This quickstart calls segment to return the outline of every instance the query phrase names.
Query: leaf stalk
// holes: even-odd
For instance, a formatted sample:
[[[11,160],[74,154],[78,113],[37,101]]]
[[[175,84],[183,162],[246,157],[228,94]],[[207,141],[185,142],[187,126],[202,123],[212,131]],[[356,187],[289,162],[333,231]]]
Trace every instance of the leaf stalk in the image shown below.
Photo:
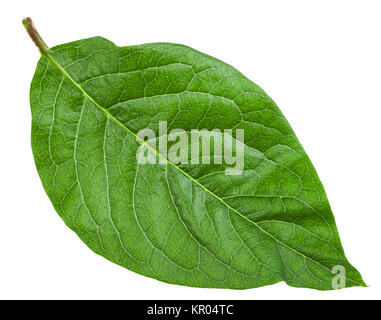
[[[38,48],[42,54],[48,54],[48,49],[49,49],[47,45],[42,38],[35,27],[31,18],[27,17],[22,20],[23,25],[25,28],[30,37]]]

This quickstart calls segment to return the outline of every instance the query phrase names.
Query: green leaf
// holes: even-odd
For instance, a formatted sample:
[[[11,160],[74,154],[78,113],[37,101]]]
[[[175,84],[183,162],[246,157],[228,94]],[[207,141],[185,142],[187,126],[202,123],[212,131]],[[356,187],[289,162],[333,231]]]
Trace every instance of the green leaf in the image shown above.
[[[32,148],[37,169],[44,187],[57,213],[91,250],[115,263],[143,275],[173,284],[200,287],[243,289],[262,286],[284,281],[291,286],[329,290],[334,288],[336,266],[342,266],[345,274],[340,283],[346,286],[365,286],[360,274],[346,259],[326,194],[314,168],[287,121],[276,105],[265,92],[232,67],[214,58],[183,45],[166,43],[158,43],[119,47],[104,38],[97,37],[64,44],[48,49],[28,19],[24,25],[42,53],[31,85],[30,98],[32,114]],[[156,155],[163,163],[139,165],[136,156],[139,145],[148,145],[136,136],[140,129],[150,128],[159,136],[159,121],[167,121],[169,131],[178,127],[188,132],[192,129],[244,129],[244,172],[240,175],[226,175],[227,164],[175,164],[156,149]]]

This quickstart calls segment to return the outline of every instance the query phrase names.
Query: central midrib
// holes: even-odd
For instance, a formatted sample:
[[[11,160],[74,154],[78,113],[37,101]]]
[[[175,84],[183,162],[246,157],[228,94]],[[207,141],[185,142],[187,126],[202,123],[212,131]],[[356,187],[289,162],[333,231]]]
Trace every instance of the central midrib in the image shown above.
[[[213,192],[199,182],[191,176],[186,172],[174,164],[161,154],[158,151],[145,141],[139,137],[132,131],[116,118],[106,109],[101,106],[82,88],[80,84],[76,82],[66,70],[53,58],[49,52],[44,52],[50,62],[58,68],[82,93],[85,97],[89,100],[98,108],[110,119],[119,125],[127,132],[133,136],[136,140],[152,149],[156,154],[166,162],[177,170],[212,196],[214,197],[222,203],[229,209],[237,214],[242,218],[257,228],[262,232],[289,250],[311,261],[331,273],[330,269],[319,262],[309,257],[287,245],[257,224],[238,211],[227,203],[221,198]],[[346,278],[360,285],[360,283],[347,277]]]

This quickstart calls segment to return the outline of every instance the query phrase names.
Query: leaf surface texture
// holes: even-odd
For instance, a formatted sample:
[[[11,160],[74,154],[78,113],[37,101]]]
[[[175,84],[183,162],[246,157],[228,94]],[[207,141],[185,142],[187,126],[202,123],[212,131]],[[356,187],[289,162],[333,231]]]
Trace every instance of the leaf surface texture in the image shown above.
[[[96,37],[65,44],[49,49],[50,57],[42,54],[31,87],[32,129],[32,146],[36,165],[44,187],[56,210],[63,220],[93,251],[118,264],[138,273],[169,283],[200,287],[244,289],[262,286],[284,281],[291,286],[325,290],[332,289],[332,268],[338,264],[346,268],[346,287],[365,285],[358,271],[350,265],[344,254],[330,207],[322,185],[309,159],[284,116],[264,91],[232,67],[214,58],[182,45],[162,43],[120,47],[103,38]],[[226,176],[223,164],[197,165],[177,165],[168,161],[164,164],[138,165],[135,155],[140,144],[135,137],[141,128],[151,128],[158,134],[158,122],[166,120],[169,130],[180,127],[188,132],[192,129],[245,129],[245,170],[241,176]]]

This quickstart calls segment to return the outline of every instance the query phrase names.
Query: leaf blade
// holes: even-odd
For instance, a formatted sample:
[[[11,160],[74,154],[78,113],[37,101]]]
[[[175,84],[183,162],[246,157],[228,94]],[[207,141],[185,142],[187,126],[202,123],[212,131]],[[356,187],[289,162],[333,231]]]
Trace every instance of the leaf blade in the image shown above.
[[[134,169],[126,164],[123,168],[121,176],[117,179],[112,178],[109,182],[110,172],[116,177],[115,163],[122,160],[115,161],[116,154],[122,152],[126,143],[133,151],[137,146],[136,133],[138,129],[145,126],[154,128],[154,124],[146,122],[154,115],[161,115],[175,127],[177,123],[184,124],[183,120],[178,118],[179,113],[174,112],[177,102],[182,99],[186,100],[182,105],[189,106],[193,103],[200,107],[194,114],[199,116],[195,127],[193,122],[186,128],[209,127],[219,120],[220,129],[243,126],[248,131],[252,130],[251,137],[266,136],[267,138],[246,146],[249,160],[254,163],[253,172],[260,171],[269,181],[265,183],[250,179],[246,184],[246,190],[255,181],[256,189],[249,196],[261,196],[264,192],[266,197],[293,197],[289,195],[272,194],[273,188],[268,188],[279,176],[288,181],[284,187],[279,186],[278,190],[286,191],[293,190],[303,178],[298,174],[292,175],[293,170],[292,163],[296,162],[298,173],[303,172],[303,165],[313,170],[313,175],[308,176],[308,181],[304,182],[308,187],[311,182],[317,183],[320,194],[325,198],[325,194],[320,182],[310,162],[285,119],[270,98],[258,87],[250,82],[241,74],[231,67],[215,59],[197,52],[187,47],[167,44],[153,44],[130,47],[118,48],[106,40],[95,38],[60,46],[50,50],[51,57],[45,62],[47,66],[54,59],[52,67],[56,67],[56,70],[51,70],[52,83],[57,83],[58,76],[57,72],[63,74],[67,81],[63,80],[59,88],[64,87],[70,94],[65,95],[71,97],[69,102],[62,102],[61,113],[70,113],[66,106],[79,103],[76,100],[81,100],[82,109],[78,115],[78,107],[73,108],[73,115],[65,115],[64,119],[79,118],[80,119],[76,127],[74,156],[77,151],[77,147],[81,120],[83,116],[90,128],[85,128],[81,136],[86,137],[86,142],[82,142],[79,148],[82,152],[83,161],[88,167],[91,163],[91,171],[74,158],[74,162],[81,169],[75,168],[78,184],[91,178],[85,176],[86,172],[97,172],[95,179],[86,186],[82,195],[70,196],[70,201],[76,202],[72,199],[84,199],[83,193],[89,199],[93,198],[87,210],[90,216],[90,212],[99,211],[99,215],[92,219],[94,223],[90,229],[92,233],[97,233],[98,243],[94,242],[94,234],[90,238],[80,234],[84,230],[79,230],[70,219],[64,218],[65,222],[80,235],[84,242],[97,252],[111,260],[137,272],[168,282],[188,285],[212,287],[247,288],[270,284],[284,280],[291,285],[311,287],[323,289],[332,289],[331,284],[327,279],[333,278],[328,267],[291,248],[300,244],[300,238],[290,246],[272,236],[265,228],[269,229],[274,228],[274,224],[269,224],[267,219],[275,214],[266,212],[262,217],[252,217],[247,213],[242,213],[232,206],[243,206],[229,198],[233,196],[228,191],[245,185],[244,181],[238,181],[220,175],[220,180],[208,181],[213,174],[219,170],[219,166],[210,168],[179,167],[167,162],[176,173],[181,175],[196,185],[198,189],[190,188],[194,192],[203,194],[208,199],[203,201],[199,200],[207,210],[203,210],[201,206],[189,212],[188,219],[178,226],[173,223],[176,237],[185,232],[192,234],[186,227],[193,224],[189,217],[203,211],[201,219],[206,222],[209,218],[209,225],[211,229],[215,228],[215,236],[217,227],[224,229],[230,224],[231,228],[223,233],[236,234],[236,238],[229,239],[228,245],[223,246],[223,250],[217,246],[212,236],[205,238],[204,230],[193,227],[192,232],[196,232],[192,238],[188,236],[187,242],[182,244],[184,250],[195,259],[195,248],[198,248],[199,264],[197,271],[190,273],[186,269],[187,264],[194,266],[193,260],[179,256],[183,254],[175,245],[165,249],[167,240],[160,238],[166,233],[158,229],[154,234],[154,241],[144,233],[155,225],[146,216],[148,211],[151,215],[155,211],[156,207],[149,207],[142,213],[132,212],[131,217],[122,223],[116,220],[126,219],[118,214],[113,219],[112,206],[117,207],[116,212],[124,212],[128,207],[120,207],[118,200],[124,196],[114,197],[117,192],[114,187],[113,193],[109,193],[110,186],[117,186],[120,181],[132,181],[130,172]],[[349,285],[363,285],[361,277],[355,269],[346,260],[337,233],[336,227],[329,206],[328,201],[324,199],[322,206],[324,210],[323,219],[329,219],[327,224],[332,233],[329,237],[325,232],[320,232],[322,236],[333,239],[334,245],[340,253],[335,263],[339,262],[345,265],[354,281],[348,278]],[[143,189],[153,197],[155,206],[159,203],[167,203],[168,199],[181,199],[185,201],[184,192],[175,196],[171,193],[170,184],[178,179],[173,172],[171,179],[167,179],[169,194],[165,199],[156,191],[166,189],[158,180],[152,177],[158,176],[162,177],[163,173],[160,168],[154,167],[157,172],[153,172],[151,167],[146,167],[142,170],[148,170],[151,179],[161,187],[151,191],[151,185],[146,183]],[[38,151],[36,146],[40,143],[35,140],[33,146],[36,162],[40,175],[48,194],[60,215],[64,216],[62,208],[58,208],[55,196],[58,192],[50,189],[49,182],[53,181],[50,173],[44,173],[40,163]],[[137,80],[136,71],[143,80],[138,91],[134,86],[124,97],[128,97],[128,101],[115,103],[116,100],[120,100],[123,95],[121,83],[115,80],[116,74],[116,64],[109,62],[119,60],[118,70],[124,70],[124,75],[117,74],[125,84],[124,91],[128,91],[132,80]],[[160,70],[155,67],[150,67],[148,62],[141,64],[144,55],[153,50],[148,60],[152,61],[152,56],[156,56],[156,65],[169,50],[173,49],[169,59],[177,62],[169,62],[164,59],[163,65]],[[307,266],[306,258],[310,258],[308,263],[314,263],[323,267],[325,283],[321,283]],[[150,244],[152,248],[148,252],[145,247],[137,250],[131,246],[135,239],[125,235],[131,228],[135,237],[142,241]],[[44,89],[44,96],[50,89],[48,84],[42,85],[46,71],[42,77],[38,66],[34,81],[38,90]],[[60,128],[65,133],[63,138],[57,133],[53,134],[54,145],[61,146],[56,154],[62,153],[62,144],[60,140],[70,138],[73,132],[66,132],[68,128]],[[34,131],[46,130],[36,119],[40,120],[45,118],[50,119],[50,114],[42,117],[41,113],[37,112],[33,115],[34,123]],[[176,275],[166,274],[160,274],[163,262],[171,272],[172,263],[177,263],[177,259],[183,263],[175,268]],[[178,209],[182,204],[172,201],[175,208],[169,206],[172,220],[176,213],[180,216],[179,212],[187,212],[186,208]],[[223,121],[217,112],[222,103],[230,118],[236,122]],[[285,263],[284,256],[293,252],[299,255],[294,266],[291,262]],[[36,96],[40,96],[41,92],[37,93],[32,90],[31,97],[32,110],[41,107],[40,102],[32,99]],[[49,129],[48,146],[46,147],[51,157],[52,151],[51,143],[54,119]],[[254,110],[255,118],[254,125],[249,125],[253,104],[255,108],[265,105],[265,110]],[[93,185],[104,183],[108,194],[97,190],[94,197]],[[289,154],[284,158],[284,146],[290,148],[300,159],[296,160]],[[138,176],[139,168],[136,168],[134,177],[135,185],[138,177],[140,181],[148,181],[145,175]],[[259,241],[252,242],[253,234],[256,234],[257,239],[265,239],[266,247],[254,248],[261,245]],[[298,275],[299,279],[295,279],[295,271],[303,261],[305,266],[303,272]],[[129,199],[133,204],[133,210],[137,208],[135,201],[136,187],[132,187],[133,195]],[[134,59],[121,64],[121,54],[130,57],[136,55]],[[242,92],[242,88],[250,88],[249,92],[233,98],[237,90]],[[283,217],[284,221],[276,222],[281,224],[289,223],[294,218],[291,214],[289,217]],[[152,257],[156,257],[151,264],[160,263],[158,267],[154,268],[147,263]],[[194,61],[194,65],[190,65],[187,61],[183,61],[184,57],[190,56]],[[124,257],[115,258],[116,253],[120,255],[121,247],[128,258]],[[307,223],[307,232],[315,231],[316,227]],[[107,153],[114,162],[109,164],[106,155],[106,149],[112,147]],[[171,79],[176,85],[169,87],[166,78]],[[59,89],[55,94],[53,106],[57,104]],[[98,160],[88,161],[89,154],[96,156]],[[215,220],[211,219],[212,212],[210,208],[216,209]],[[176,186],[178,190],[187,183],[183,181]],[[208,122],[206,116],[212,109],[211,120]],[[130,160],[134,154],[130,151],[125,157]],[[222,203],[228,213],[220,213]],[[319,209],[314,206],[310,206],[317,215]],[[99,163],[103,163],[103,174],[98,167]],[[139,98],[133,97],[137,92],[144,97]],[[123,144],[116,152],[115,145],[120,145],[123,140]],[[306,191],[306,199],[314,197]],[[247,207],[259,205],[247,203],[243,205]],[[240,239],[241,233],[246,235],[245,241]],[[226,220],[227,216],[233,220],[235,225]],[[172,111],[169,115],[164,112],[166,108]],[[176,244],[178,240],[175,236],[171,243]],[[100,198],[103,207],[96,205]],[[291,205],[296,211],[301,209],[295,205]],[[126,133],[132,137],[126,138],[121,132]],[[98,101],[102,101],[107,107],[102,107]],[[251,260],[247,260],[252,250],[257,254],[251,253]],[[224,221],[223,226],[219,225],[219,219]],[[220,270],[216,273],[211,273],[211,269]],[[275,124],[275,128],[268,126],[268,123]],[[225,186],[227,190],[220,190],[221,185]],[[140,225],[140,219],[148,221]],[[106,243],[101,242],[102,237],[107,239]],[[208,198],[213,197],[220,205]],[[241,258],[231,259],[234,254]],[[192,109],[187,106],[186,110],[191,113]],[[229,263],[233,263],[234,267],[229,269]],[[139,201],[144,204],[144,195]],[[188,73],[183,71],[190,70],[189,65],[193,71]],[[130,194],[132,190],[125,190],[126,194]],[[106,139],[112,139],[112,141],[106,144]],[[78,53],[79,47],[85,52]],[[45,141],[40,136],[37,141]],[[286,142],[288,144],[279,144],[279,141]],[[114,135],[107,134],[110,129]],[[214,183],[213,189],[207,188]],[[198,72],[202,74],[201,78],[197,76]],[[253,232],[253,226],[259,230]],[[258,255],[259,261],[253,261]],[[258,277],[258,271],[264,278]],[[95,76],[100,71],[103,75]],[[112,81],[105,79],[112,76]],[[73,88],[79,90],[74,94]],[[136,256],[129,254],[132,250]],[[266,269],[264,261],[269,264]],[[200,183],[198,179],[203,180],[204,184]],[[81,227],[87,232],[85,225]],[[136,54],[140,49],[143,53]],[[103,149],[103,155],[98,151]],[[166,176],[169,170],[166,166]],[[84,207],[78,207],[82,212]],[[289,257],[290,261],[297,259]],[[277,261],[269,263],[270,259]],[[128,68],[135,68],[135,72]],[[245,112],[247,119],[243,119]],[[275,118],[268,118],[269,114]],[[277,247],[279,243],[283,249]],[[322,273],[320,269],[314,271]],[[82,79],[90,77],[87,81]],[[210,176],[205,178],[205,173]],[[241,220],[236,220],[238,215]],[[322,228],[322,223],[317,228]],[[119,248],[114,246],[119,243]],[[126,250],[125,245],[130,245]],[[229,90],[232,86],[235,90]],[[113,139],[113,135],[119,139]],[[80,178],[79,172],[83,172]],[[167,232],[173,232],[169,228]],[[72,207],[68,210],[74,211]],[[145,260],[147,265],[143,266]],[[67,174],[67,167],[64,173]],[[110,194],[113,200],[110,201]],[[209,85],[204,84],[209,81]],[[65,187],[70,190],[70,186]],[[272,238],[271,243],[268,238]],[[286,248],[287,252],[282,252]],[[201,265],[201,255],[203,258]],[[135,62],[136,67],[131,61]],[[168,90],[172,92],[167,94]],[[311,216],[307,217],[311,220]]]

